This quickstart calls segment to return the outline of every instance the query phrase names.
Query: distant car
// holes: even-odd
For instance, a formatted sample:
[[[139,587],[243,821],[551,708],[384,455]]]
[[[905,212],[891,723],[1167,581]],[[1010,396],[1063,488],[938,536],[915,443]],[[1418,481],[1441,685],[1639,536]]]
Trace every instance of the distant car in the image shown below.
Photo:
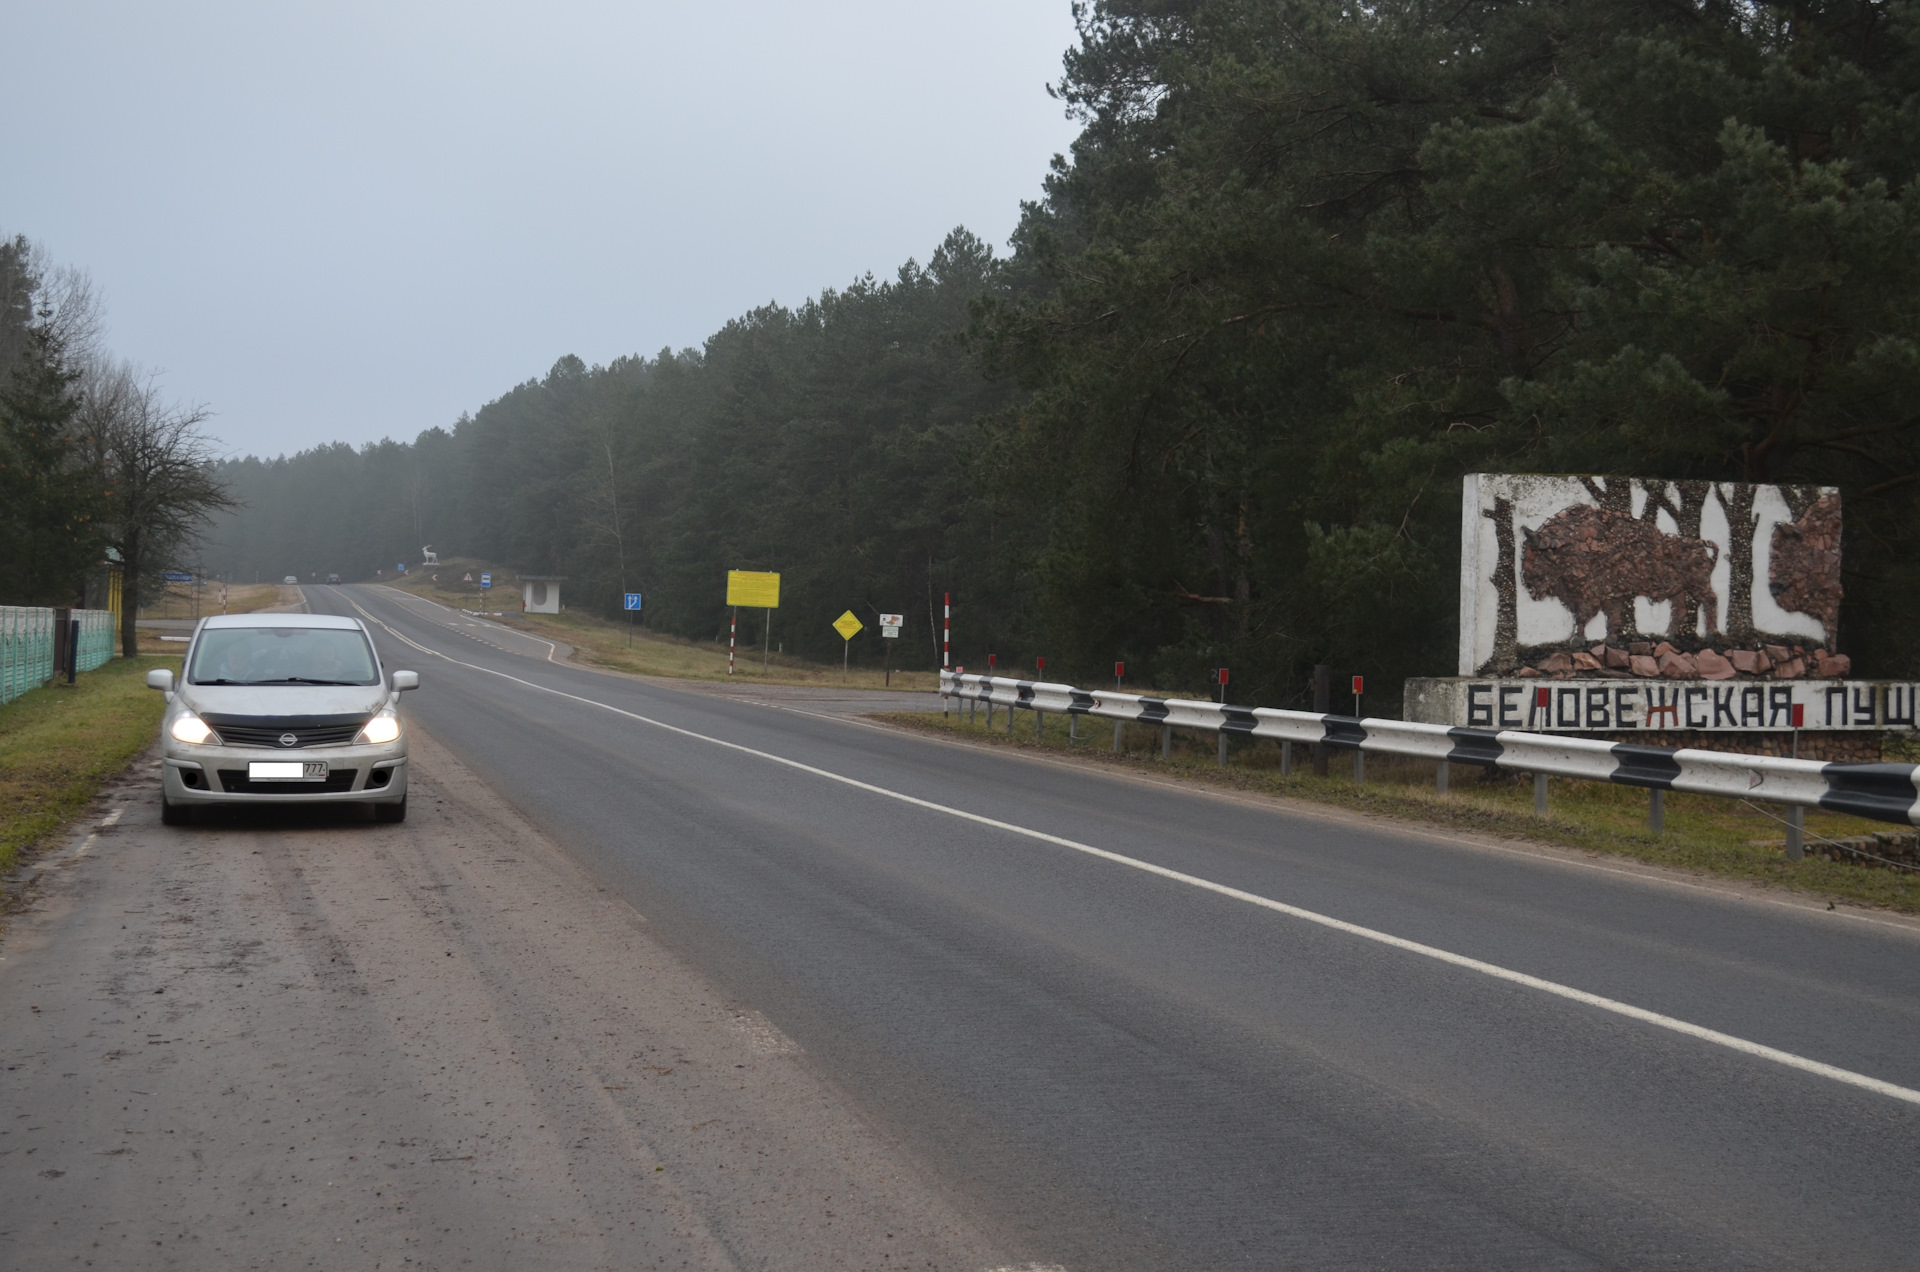
[[[407,806],[407,739],[398,710],[400,694],[419,686],[416,672],[394,670],[389,684],[365,627],[356,619],[328,614],[217,615],[200,621],[186,650],[180,683],[166,668],[148,672],[147,684],[166,693],[168,705],[162,720],[162,821],[170,826],[188,823],[197,807],[218,805],[357,802],[370,804],[380,822],[403,822]]]
[[[326,577],[326,583],[331,584],[341,584],[343,580],[340,574],[336,573],[329,573]]]
[[[298,584],[298,580],[296,575],[289,574],[285,576],[283,581],[284,585],[294,586]]]

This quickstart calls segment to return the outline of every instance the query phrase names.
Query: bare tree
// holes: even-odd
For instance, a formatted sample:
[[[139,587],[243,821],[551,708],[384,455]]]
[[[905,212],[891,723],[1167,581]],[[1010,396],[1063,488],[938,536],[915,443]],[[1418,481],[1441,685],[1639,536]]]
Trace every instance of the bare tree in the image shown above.
[[[22,236],[0,240],[0,377],[4,377],[25,353],[34,333],[58,350],[69,365],[81,365],[98,355],[104,326],[103,308],[89,276],[81,269],[51,264],[42,248]]]
[[[204,407],[182,407],[165,402],[154,377],[126,363],[95,359],[89,363],[82,382],[81,431],[90,440],[107,483],[109,544],[119,551],[123,572],[121,639],[123,656],[137,653],[136,610],[143,591],[161,571],[184,564],[215,511],[237,506],[215,474],[212,442],[200,429],[211,413]]]
[[[586,500],[592,514],[589,520],[589,543],[613,546],[621,593],[628,591],[626,551],[627,516],[622,509],[612,426],[604,416],[597,416],[590,424],[594,444],[604,457],[605,465],[603,473],[596,459],[594,479]]]

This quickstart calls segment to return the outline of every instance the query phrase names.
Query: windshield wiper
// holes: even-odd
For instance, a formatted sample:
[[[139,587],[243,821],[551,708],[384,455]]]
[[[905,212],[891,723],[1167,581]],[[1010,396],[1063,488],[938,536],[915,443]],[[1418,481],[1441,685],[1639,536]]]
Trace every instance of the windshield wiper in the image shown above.
[[[352,686],[358,683],[345,681],[299,677],[285,677],[271,680],[263,680],[243,683],[256,685],[291,684],[301,684],[323,686]]]

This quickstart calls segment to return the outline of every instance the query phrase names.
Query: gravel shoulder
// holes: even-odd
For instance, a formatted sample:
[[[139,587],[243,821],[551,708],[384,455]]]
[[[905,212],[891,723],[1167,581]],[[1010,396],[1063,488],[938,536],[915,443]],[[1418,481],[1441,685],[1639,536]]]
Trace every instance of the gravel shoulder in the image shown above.
[[[432,739],[415,731],[412,819],[401,827],[281,810],[187,829],[159,826],[151,754],[106,788],[68,845],[46,855],[0,946],[0,1181],[10,1202],[0,1220],[0,1266],[547,1268],[682,1267],[990,1268],[1010,1262],[912,1156],[861,1120],[788,1039],[748,1006],[727,1001],[652,938],[644,915],[605,891]]]

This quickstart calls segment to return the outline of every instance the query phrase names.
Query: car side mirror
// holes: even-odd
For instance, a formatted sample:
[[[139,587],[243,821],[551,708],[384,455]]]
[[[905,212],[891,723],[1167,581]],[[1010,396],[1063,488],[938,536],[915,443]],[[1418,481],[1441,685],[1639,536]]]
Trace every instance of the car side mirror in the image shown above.
[[[401,692],[417,689],[420,683],[418,673],[410,670],[396,670],[392,675],[392,687],[395,692]]]
[[[159,690],[170,695],[174,688],[174,673],[168,669],[152,669],[147,673],[146,684],[150,688]]]

